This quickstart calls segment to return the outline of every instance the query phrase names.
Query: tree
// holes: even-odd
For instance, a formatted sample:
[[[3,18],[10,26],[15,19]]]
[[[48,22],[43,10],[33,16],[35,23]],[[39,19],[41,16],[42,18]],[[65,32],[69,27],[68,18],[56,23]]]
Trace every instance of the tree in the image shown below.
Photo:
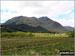
[[[31,32],[27,32],[26,35],[28,37],[33,37],[33,34]]]
[[[74,37],[74,31],[70,31],[66,33],[69,37]]]

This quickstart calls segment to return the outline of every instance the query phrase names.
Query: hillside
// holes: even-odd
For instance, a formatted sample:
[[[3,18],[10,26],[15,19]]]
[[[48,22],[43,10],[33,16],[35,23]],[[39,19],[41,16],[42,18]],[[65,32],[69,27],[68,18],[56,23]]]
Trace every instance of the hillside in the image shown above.
[[[47,17],[42,17],[38,18],[34,17],[30,17],[22,16],[17,16],[19,17],[14,17],[10,19],[3,24],[2,23],[2,27],[8,28],[9,27],[11,29],[18,31],[31,32],[58,32],[62,33],[63,32],[67,32],[68,30],[63,27],[60,23],[54,21]]]
[[[74,30],[75,30],[75,28],[70,26],[63,26],[67,29],[71,31]]]

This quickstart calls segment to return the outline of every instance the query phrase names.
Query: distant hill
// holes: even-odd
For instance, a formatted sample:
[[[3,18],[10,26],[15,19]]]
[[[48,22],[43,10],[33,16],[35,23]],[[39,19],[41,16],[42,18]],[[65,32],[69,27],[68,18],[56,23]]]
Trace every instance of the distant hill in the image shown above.
[[[33,17],[19,16],[18,17],[14,17],[10,19],[4,23],[2,25],[2,29],[5,28],[9,28],[13,30],[14,31],[18,31],[31,32],[58,32],[61,33],[69,31],[68,30],[64,28],[61,24],[55,21],[54,21],[47,17],[41,17],[39,18]],[[11,30],[10,29],[10,31],[11,31]]]
[[[67,32],[67,30],[59,23],[50,19],[51,18],[45,17],[40,17],[39,20],[42,24],[41,25],[42,27],[50,31],[55,32]]]
[[[65,28],[72,31],[73,30],[75,30],[75,28],[70,26],[64,26]]]

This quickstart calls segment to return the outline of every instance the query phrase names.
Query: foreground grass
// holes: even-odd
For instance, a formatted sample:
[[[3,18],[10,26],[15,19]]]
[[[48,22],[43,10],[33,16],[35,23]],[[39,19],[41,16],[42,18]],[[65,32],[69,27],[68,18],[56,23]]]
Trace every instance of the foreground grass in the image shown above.
[[[17,38],[2,38],[1,40],[1,44],[2,50],[4,55],[58,55],[60,51],[74,51],[74,38],[64,37],[65,38],[57,37],[43,37],[33,38],[35,37],[29,38],[19,38],[15,37]]]

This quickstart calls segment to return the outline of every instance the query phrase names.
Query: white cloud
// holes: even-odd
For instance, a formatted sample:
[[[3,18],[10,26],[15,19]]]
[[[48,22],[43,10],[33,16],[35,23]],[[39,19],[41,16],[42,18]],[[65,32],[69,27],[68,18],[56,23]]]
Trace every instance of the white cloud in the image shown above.
[[[6,19],[7,20],[15,16],[20,16],[20,15],[32,17],[31,16],[39,17],[43,16],[47,16],[52,19],[62,24],[63,25],[68,26],[66,25],[72,26],[74,25],[73,21],[74,23],[74,17],[72,13],[71,15],[71,19],[67,20],[66,18],[60,19],[56,18],[56,16],[63,14],[68,14],[74,7],[74,1],[1,1],[1,9],[7,9],[11,11],[16,11],[19,13],[11,13],[9,12],[5,13],[1,13],[1,19]]]

